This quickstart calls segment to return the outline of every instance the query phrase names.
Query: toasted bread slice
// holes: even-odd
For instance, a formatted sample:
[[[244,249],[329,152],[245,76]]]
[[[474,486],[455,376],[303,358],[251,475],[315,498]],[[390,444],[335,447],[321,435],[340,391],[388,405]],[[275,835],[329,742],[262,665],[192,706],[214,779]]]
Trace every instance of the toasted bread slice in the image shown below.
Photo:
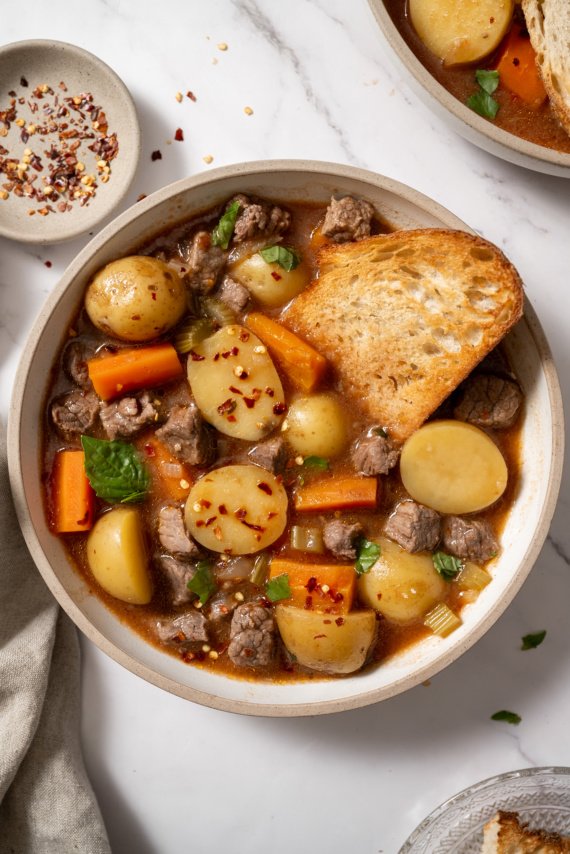
[[[481,854],[570,854],[570,838],[539,830],[530,830],[527,825],[520,822],[518,813],[500,811],[484,826],[484,838]]]
[[[395,232],[328,248],[321,252],[319,277],[285,310],[284,321],[329,360],[345,394],[361,403],[373,423],[385,427],[396,442],[402,442],[412,434],[499,341],[521,316],[523,307],[522,283],[514,267],[496,247],[481,238],[459,231],[434,229]]]
[[[560,124],[570,135],[570,10],[567,0],[522,0],[523,10],[532,45],[537,55],[537,64],[553,110]]]

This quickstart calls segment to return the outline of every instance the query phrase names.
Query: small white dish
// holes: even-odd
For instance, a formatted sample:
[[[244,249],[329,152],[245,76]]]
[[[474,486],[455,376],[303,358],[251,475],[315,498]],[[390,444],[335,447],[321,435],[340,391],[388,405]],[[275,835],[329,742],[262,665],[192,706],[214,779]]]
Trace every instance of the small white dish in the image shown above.
[[[53,144],[57,151],[74,153],[80,165],[73,169],[73,189],[53,192],[44,199],[18,195],[9,187],[12,182],[6,174],[0,174],[0,235],[26,243],[47,244],[66,241],[90,230],[109,215],[125,195],[134,177],[140,154],[140,130],[134,103],[127,88],[113,70],[94,55],[74,45],[52,40],[28,40],[0,46],[0,110],[3,115],[15,100],[16,116],[0,121],[0,161],[14,158],[21,163],[31,156],[32,160],[19,183],[21,187],[30,176],[35,178],[32,187],[42,189],[45,178],[64,171],[62,161],[46,154]],[[93,126],[93,120],[82,104],[70,106],[64,99],[78,98],[86,93],[92,96],[92,104],[101,108],[108,122],[108,133]],[[107,160],[104,154],[91,151],[88,146],[112,134],[117,134],[118,150],[115,158]],[[74,193],[87,193],[89,184],[81,178],[95,178],[94,191],[87,204],[81,204],[81,195],[74,199]],[[62,134],[93,133],[95,138],[81,139],[76,153],[68,148],[79,138]],[[34,154],[40,158],[41,171],[34,169]],[[49,86],[52,91],[37,93],[37,87]],[[59,210],[66,201],[71,209]],[[105,172],[102,163],[108,163],[109,173]],[[67,110],[67,115],[58,115],[60,110]],[[37,130],[27,133],[31,124]]]

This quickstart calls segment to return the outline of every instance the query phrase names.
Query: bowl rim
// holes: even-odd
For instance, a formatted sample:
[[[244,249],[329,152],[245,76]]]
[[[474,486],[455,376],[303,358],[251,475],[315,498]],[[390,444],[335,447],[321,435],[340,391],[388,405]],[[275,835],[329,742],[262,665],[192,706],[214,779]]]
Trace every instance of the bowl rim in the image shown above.
[[[12,226],[10,222],[4,223],[0,222],[0,236],[30,245],[50,245],[67,242],[78,237],[95,228],[104,220],[109,217],[125,197],[131,187],[140,160],[141,150],[141,130],[134,100],[127,86],[112,67],[93,53],[75,44],[55,39],[26,39],[0,45],[0,58],[22,51],[28,52],[39,50],[55,52],[59,51],[75,58],[79,64],[88,63],[100,77],[112,82],[116,92],[120,94],[121,108],[127,120],[131,150],[130,155],[125,161],[120,189],[114,186],[106,204],[99,214],[86,224],[78,222],[74,225],[62,223],[58,237],[47,237],[39,233],[30,233],[22,228]]]
[[[570,767],[564,766],[536,766],[511,771],[492,776],[471,785],[448,798],[431,811],[413,831],[399,850],[397,854],[408,854],[419,837],[423,833],[451,807],[460,804],[474,794],[496,785],[504,783],[509,780],[524,779],[546,775],[557,777],[570,778]]]
[[[386,40],[404,66],[431,98],[435,100],[437,106],[442,107],[456,119],[455,129],[473,143],[502,158],[534,170],[543,171],[563,177],[570,177],[570,153],[562,152],[523,139],[491,123],[470,109],[447,90],[423,65],[405,41],[389,14],[382,0],[368,0],[369,6]],[[491,141],[493,148],[489,149],[487,140]],[[515,155],[520,159],[513,161],[511,155]],[[500,151],[506,148],[507,152]]]
[[[494,604],[468,637],[410,675],[398,678],[392,684],[349,697],[284,705],[280,703],[258,703],[254,700],[228,699],[209,694],[160,674],[110,641],[91,623],[64,588],[45,556],[28,511],[23,478],[21,434],[21,414],[27,379],[43,329],[66,290],[87,262],[111,237],[159,204],[198,187],[240,177],[252,179],[271,173],[295,172],[327,178],[347,178],[374,185],[379,189],[395,194],[426,212],[439,217],[449,227],[474,232],[453,214],[418,191],[394,180],[361,168],[329,162],[297,160],[261,160],[225,166],[178,181],[157,191],[115,218],[83,248],[69,265],[44,305],[31,330],[18,366],[10,405],[7,435],[8,469],[17,516],[29,550],[45,582],[61,606],[86,636],[113,659],[145,680],[174,694],[212,708],[252,715],[288,717],[330,713],[362,707],[396,695],[423,682],[445,668],[471,647],[494,623],[510,603],[528,575],[544,542],[556,504],[562,473],[564,430],[561,392],[550,348],[533,308],[525,297],[525,319],[542,364],[552,410],[552,441],[549,479],[534,538],[524,558],[501,599]]]

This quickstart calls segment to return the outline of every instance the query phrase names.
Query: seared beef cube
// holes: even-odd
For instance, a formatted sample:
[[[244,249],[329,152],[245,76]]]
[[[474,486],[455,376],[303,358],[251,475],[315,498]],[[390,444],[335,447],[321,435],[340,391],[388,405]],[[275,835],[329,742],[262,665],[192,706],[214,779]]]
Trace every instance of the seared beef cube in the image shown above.
[[[438,513],[432,509],[410,500],[399,503],[390,516],[385,526],[385,532],[388,537],[396,542],[407,551],[412,553],[420,551],[433,551],[440,538],[440,518]]]
[[[468,378],[461,388],[462,393],[459,401],[454,410],[454,414],[457,419],[469,422],[480,427],[503,429],[512,426],[516,421],[522,401],[522,395],[519,388],[514,382],[495,375],[485,374],[479,374]]]
[[[203,231],[195,233],[191,244],[186,253],[184,259],[188,265],[188,275],[191,288],[196,291],[203,294],[208,293],[215,286],[219,274],[227,261],[227,253],[219,247],[212,244],[210,233]]]
[[[461,517],[450,516],[443,519],[442,533],[444,550],[457,557],[463,559],[471,560],[475,562],[485,562],[498,553],[499,547],[493,531],[489,523],[483,520],[461,518]]]
[[[240,605],[234,612],[232,619],[230,631],[231,642],[228,648],[228,654],[233,663],[239,666],[259,667],[268,665],[273,655],[275,626],[272,615],[267,609],[258,603],[253,602]]]
[[[237,200],[240,204],[240,209],[234,226],[233,241],[239,243],[247,239],[263,237],[278,236],[290,228],[291,216],[289,212],[277,206],[261,200],[252,201],[241,193],[228,202],[228,207]]]
[[[340,520],[333,520],[326,523],[323,529],[323,538],[325,546],[336,556],[350,560],[356,560],[358,540],[363,536],[363,527],[358,523],[351,523]]]
[[[244,286],[233,279],[229,276],[225,276],[216,294],[216,296],[232,310],[237,313],[241,313],[245,308],[249,300],[250,296],[248,289]]]
[[[189,602],[194,598],[194,594],[188,589],[187,584],[191,580],[195,573],[195,565],[176,560],[173,556],[161,556],[158,560],[162,573],[167,579],[170,590],[170,600],[173,606],[177,606]]]
[[[395,449],[389,440],[382,435],[372,434],[359,439],[352,451],[352,460],[357,470],[364,475],[370,476],[386,474],[397,464],[399,456],[399,450]]]
[[[88,392],[76,389],[59,397],[51,403],[51,416],[54,424],[62,434],[81,434],[86,432],[93,426],[99,412],[100,402],[97,396],[92,392]]]
[[[178,404],[173,407],[165,424],[156,431],[156,435],[168,448],[176,458],[191,465],[206,465],[210,463],[215,455],[215,439],[210,429],[205,423],[198,409],[193,402],[188,405],[182,405]]]
[[[175,618],[157,622],[157,632],[159,637],[162,641],[182,648],[191,644],[207,642],[209,638],[208,633],[207,621],[204,615],[193,609],[187,613]]]
[[[279,436],[264,441],[258,444],[249,451],[248,455],[251,461],[274,473],[278,473],[284,470],[288,457],[287,449],[284,440]]]
[[[65,348],[63,355],[63,368],[68,377],[81,387],[87,387],[91,385],[87,365],[87,359],[92,357],[92,351],[79,339],[73,339]]]
[[[185,528],[182,510],[178,507],[170,506],[166,506],[161,508],[159,512],[158,531],[159,540],[162,546],[168,551],[176,555],[188,558],[197,557],[200,551],[197,545],[194,541],[188,534]]]
[[[331,198],[331,201],[327,209],[322,229],[323,235],[338,243],[359,240],[370,236],[371,230],[371,223],[374,213],[374,208],[368,201],[356,199],[350,196],[346,196],[340,199]]]
[[[109,439],[113,440],[119,437],[129,437],[134,435],[147,425],[156,421],[158,417],[157,411],[151,400],[148,392],[144,392],[136,397],[125,397],[107,404],[101,404],[100,415],[101,421]]]

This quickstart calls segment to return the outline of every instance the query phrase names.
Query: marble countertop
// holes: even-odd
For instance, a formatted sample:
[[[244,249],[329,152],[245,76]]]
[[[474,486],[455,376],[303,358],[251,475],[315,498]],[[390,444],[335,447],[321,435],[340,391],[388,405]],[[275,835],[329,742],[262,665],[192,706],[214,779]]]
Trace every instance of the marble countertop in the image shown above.
[[[425,686],[375,706],[332,716],[285,720],[240,717],[200,707],[165,693],[127,672],[83,638],[82,737],[88,771],[99,799],[114,851],[142,854],[175,854],[186,847],[199,853],[229,850],[254,854],[315,851],[395,854],[412,829],[440,802],[471,783],[498,773],[532,765],[570,765],[570,634],[567,627],[570,596],[570,484],[567,470],[551,533],[526,584],[506,613],[474,648]],[[81,5],[59,0],[29,0],[24,9],[13,0],[4,0],[2,38],[6,42],[27,38],[55,38],[75,43],[99,55],[117,71],[133,94],[142,125],[143,149],[140,167],[124,206],[174,180],[218,165],[261,158],[313,158],[359,165],[409,184],[441,203],[506,252],[518,268],[553,349],[567,406],[570,402],[570,345],[568,335],[569,181],[522,170],[477,149],[454,134],[412,93],[396,68],[365,0],[208,0],[166,0],[160,6],[150,0],[85,0]],[[6,416],[16,366],[35,316],[70,260],[87,241],[87,237],[64,245],[35,248],[0,240],[0,416]],[[545,629],[548,635],[539,650],[520,652],[521,635]],[[518,727],[490,720],[491,714],[507,707],[523,717]],[[175,92],[193,90],[198,100],[177,102]],[[172,141],[177,127],[184,130],[184,143]],[[150,161],[154,149],[161,149],[162,160]]]

